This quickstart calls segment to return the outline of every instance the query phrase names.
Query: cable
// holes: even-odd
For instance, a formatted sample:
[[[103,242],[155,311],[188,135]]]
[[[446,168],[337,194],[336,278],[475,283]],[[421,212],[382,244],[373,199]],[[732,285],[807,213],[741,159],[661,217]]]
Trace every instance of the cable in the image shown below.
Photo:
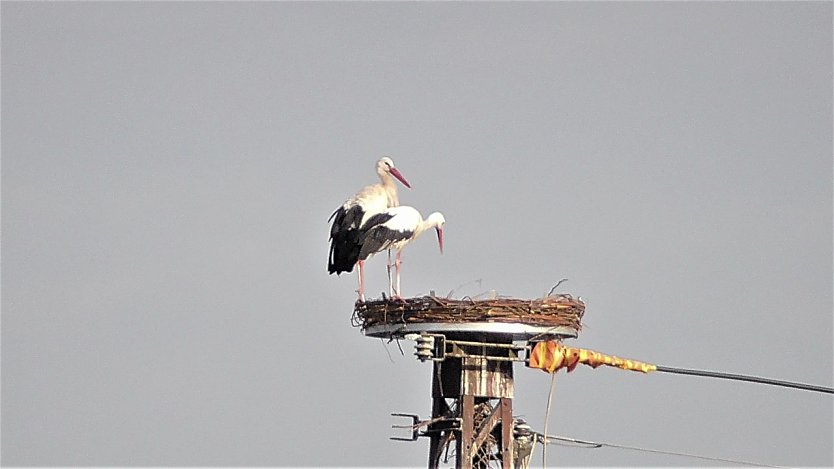
[[[547,429],[551,410],[552,396],[554,391],[556,374],[554,372],[551,376],[551,382],[550,389],[548,394],[544,425],[544,431],[546,435]],[[542,460],[543,468],[546,468],[547,460],[547,446],[543,444],[543,449]]]
[[[792,388],[825,393],[834,394],[834,388],[773,379],[753,376],[720,372],[678,368],[657,365],[655,371],[662,372],[724,379],[753,382],[758,383]]]
[[[550,340],[535,343],[529,351],[527,367],[537,368],[555,375],[558,370],[564,368],[569,372],[573,371],[578,364],[584,364],[596,368],[603,365],[615,367],[626,370],[650,373],[654,371],[744,381],[825,393],[834,394],[834,389],[827,387],[747,375],[661,366],[604,354],[587,349],[567,347],[555,341]],[[545,445],[553,440],[568,442],[583,445],[587,448],[599,448],[604,446],[614,448],[693,458],[728,463],[753,466],[780,467],[723,458],[716,458],[687,453],[676,452],[609,443],[595,442],[571,438],[547,435],[545,426],[545,433],[533,432]]]
[[[570,372],[580,363],[596,368],[603,365],[633,371],[648,373],[656,371],[752,382],[824,393],[834,394],[834,388],[746,375],[662,366],[630,359],[625,359],[582,348],[566,347],[555,341],[549,340],[536,343],[530,350],[527,366],[533,368],[538,368],[550,373],[554,373],[563,368]]]
[[[678,456],[718,462],[730,463],[758,467],[783,467],[738,460],[704,456],[688,453],[677,452],[632,446],[609,443],[589,441],[566,437],[549,435],[535,432],[537,439],[541,439],[545,445],[552,442],[547,440],[554,440],[572,443],[582,445],[584,449],[592,449],[606,447],[659,454]]]

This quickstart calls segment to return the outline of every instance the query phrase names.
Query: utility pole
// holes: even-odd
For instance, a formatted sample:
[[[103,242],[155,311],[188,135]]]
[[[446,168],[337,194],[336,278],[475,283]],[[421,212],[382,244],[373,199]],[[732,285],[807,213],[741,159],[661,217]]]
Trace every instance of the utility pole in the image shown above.
[[[385,300],[357,304],[354,313],[354,325],[361,326],[365,336],[414,340],[417,359],[432,362],[432,412],[430,420],[422,420],[415,414],[391,414],[410,418],[410,424],[393,426],[411,430],[410,438],[391,437],[396,440],[415,441],[421,436],[429,439],[428,469],[437,469],[441,463],[454,460],[456,469],[498,468],[519,468],[528,456],[530,439],[518,439],[519,431],[513,418],[514,362],[526,362],[533,341],[571,339],[578,335],[584,303],[567,295],[558,295],[536,300],[516,300],[512,299],[465,301],[439,299],[433,296],[408,299],[397,302]]]

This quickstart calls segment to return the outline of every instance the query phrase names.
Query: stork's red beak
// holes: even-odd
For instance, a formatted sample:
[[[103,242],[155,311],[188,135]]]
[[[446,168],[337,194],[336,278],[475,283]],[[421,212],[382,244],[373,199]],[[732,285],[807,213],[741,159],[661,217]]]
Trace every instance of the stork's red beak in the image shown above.
[[[408,182],[396,168],[392,167],[390,169],[390,173],[409,189],[411,188],[410,184]]]
[[[442,228],[437,227],[436,229],[439,246],[439,248],[442,255],[443,252],[443,233]]]

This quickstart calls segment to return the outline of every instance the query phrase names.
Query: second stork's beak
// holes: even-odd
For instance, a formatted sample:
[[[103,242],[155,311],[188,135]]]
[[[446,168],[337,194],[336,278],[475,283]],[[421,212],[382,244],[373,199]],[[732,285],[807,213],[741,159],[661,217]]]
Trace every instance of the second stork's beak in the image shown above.
[[[439,228],[436,228],[437,235],[439,246],[440,252],[442,255],[443,251],[443,233],[442,228],[438,227]]]
[[[410,184],[408,182],[396,168],[392,167],[390,169],[390,173],[409,189],[411,188]]]

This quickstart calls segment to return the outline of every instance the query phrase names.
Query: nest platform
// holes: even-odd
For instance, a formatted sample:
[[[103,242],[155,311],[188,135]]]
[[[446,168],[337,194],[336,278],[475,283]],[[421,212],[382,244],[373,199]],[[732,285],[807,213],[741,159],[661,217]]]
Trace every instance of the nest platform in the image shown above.
[[[430,296],[408,298],[400,300],[384,299],[356,303],[351,323],[356,327],[360,327],[366,336],[384,338],[400,338],[408,334],[425,332],[467,337],[499,336],[508,340],[518,341],[536,338],[546,339],[576,338],[581,328],[581,320],[586,306],[582,301],[567,294],[558,294],[536,299],[497,298],[493,299],[453,299]]]

